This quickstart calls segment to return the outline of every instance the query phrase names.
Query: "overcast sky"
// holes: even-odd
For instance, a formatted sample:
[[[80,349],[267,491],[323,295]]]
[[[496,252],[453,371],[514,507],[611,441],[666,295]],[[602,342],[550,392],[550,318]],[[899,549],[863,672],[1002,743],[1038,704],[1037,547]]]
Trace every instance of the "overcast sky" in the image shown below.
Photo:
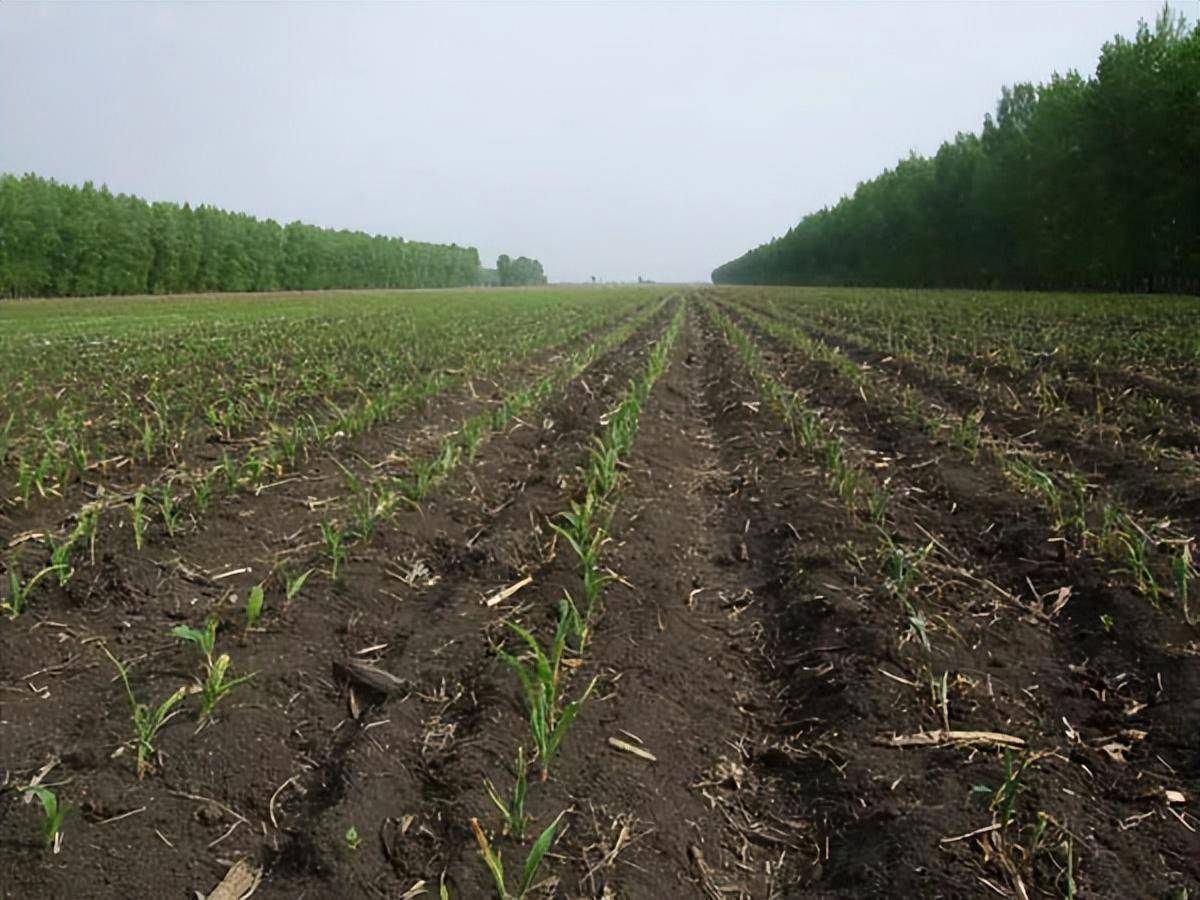
[[[1102,43],[1156,16],[1158,2],[832,3],[289,4],[0,2],[0,171],[39,173],[71,184],[89,180],[150,199],[207,203],[264,217],[476,246],[487,266],[501,253],[539,257],[552,280],[614,279],[705,280],[715,266],[786,230],[806,213],[827,205],[909,152],[930,153],[958,130],[977,131],[1005,83],[1046,80],[1054,70],[1092,73]],[[1175,5],[1195,20],[1195,0]]]

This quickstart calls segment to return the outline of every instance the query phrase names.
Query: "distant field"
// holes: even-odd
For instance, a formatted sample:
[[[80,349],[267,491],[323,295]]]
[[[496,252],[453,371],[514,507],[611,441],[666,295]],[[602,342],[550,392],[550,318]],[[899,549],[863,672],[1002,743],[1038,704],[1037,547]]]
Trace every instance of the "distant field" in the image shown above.
[[[0,767],[10,787],[40,782],[66,805],[59,854],[44,850],[40,805],[0,797],[0,895],[126,897],[135,882],[168,897],[210,892],[235,859],[263,870],[262,897],[437,896],[495,896],[479,843],[501,850],[511,880],[542,833],[554,839],[534,878],[542,895],[567,897],[982,896],[1159,896],[1200,881],[1197,835],[1200,622],[1200,308],[1194,298],[781,288],[654,286],[18,301],[0,302]],[[527,783],[525,811],[511,809],[514,782]]]

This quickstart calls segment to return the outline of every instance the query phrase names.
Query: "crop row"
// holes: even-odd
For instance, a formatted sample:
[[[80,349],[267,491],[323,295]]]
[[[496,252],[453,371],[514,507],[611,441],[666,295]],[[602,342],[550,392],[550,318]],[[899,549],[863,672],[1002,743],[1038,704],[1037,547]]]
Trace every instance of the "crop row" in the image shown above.
[[[777,303],[754,302],[752,307],[792,324],[800,324],[816,338],[840,346],[883,367],[898,368],[955,395],[973,391],[986,406],[1056,424],[1097,444],[1121,447],[1141,460],[1152,463],[1167,455],[1186,465],[1199,440],[1191,413],[1199,397],[1188,397],[1187,379],[1166,383],[1156,376],[1136,375],[1094,362],[1087,363],[1062,354],[1046,335],[1036,345],[1052,348],[1038,353],[1019,353],[1012,345],[978,338],[981,345],[963,353],[939,352],[928,345],[930,323],[910,316],[903,332],[858,318],[853,321],[832,311],[814,310]]]
[[[765,332],[824,364],[836,376],[844,379],[865,398],[868,391],[923,424],[935,435],[948,434],[950,446],[972,462],[979,462],[982,450],[1013,487],[1034,499],[1050,519],[1056,535],[1076,542],[1084,552],[1089,552],[1121,567],[1143,595],[1157,607],[1162,600],[1173,596],[1187,621],[1192,621],[1191,603],[1196,577],[1195,537],[1177,532],[1165,518],[1141,522],[1141,516],[1123,507],[1111,491],[1086,476],[1066,456],[1053,461],[1024,449],[1009,437],[991,435],[977,410],[950,419],[926,403],[910,385],[899,389],[880,378],[875,370],[866,370],[832,346],[808,336],[805,332],[741,308],[742,314]]]
[[[758,298],[771,305],[803,311],[805,317],[821,324],[849,327],[872,336],[886,352],[909,352],[941,363],[978,360],[1013,374],[1048,369],[1070,374],[1091,368],[1097,372],[1122,369],[1162,379],[1185,381],[1200,359],[1200,337],[1192,299],[1176,297],[1147,297],[1131,303],[1127,297],[1080,295],[895,291],[844,289],[792,289],[760,293]]]
[[[245,435],[277,430],[281,423],[323,419],[374,396],[407,391],[421,379],[443,382],[578,334],[645,301],[647,294],[634,292],[612,298],[612,304],[566,300],[536,294],[485,303],[471,296],[444,307],[445,297],[424,297],[407,302],[359,297],[300,316],[264,309],[250,322],[229,311],[229,300],[182,324],[171,318],[148,325],[119,319],[112,332],[18,333],[4,338],[9,409],[0,412],[0,468],[11,471],[15,498],[25,503],[33,492],[52,495],[90,472],[111,470],[129,462],[177,462],[201,451],[208,440],[228,444]]]
[[[213,710],[234,691],[252,680],[257,673],[237,674],[217,615],[209,614],[199,626],[177,625],[170,635],[196,649],[197,666],[194,681],[159,697],[147,697],[134,682],[130,664],[119,659],[103,642],[95,647],[111,665],[128,701],[132,738],[121,749],[131,751],[133,769],[140,780],[152,775],[160,763],[155,744],[164,725],[188,711],[190,697],[198,697],[193,714],[197,732],[211,723]],[[575,354],[560,369],[505,397],[494,409],[466,419],[459,428],[444,438],[437,453],[415,465],[410,477],[392,482],[361,483],[360,487],[386,508],[391,502],[418,502],[417,485],[427,492],[463,461],[470,461],[486,436],[542,403],[551,394],[579,375],[600,356],[624,342],[662,309],[667,299]],[[575,702],[565,702],[560,691],[567,666],[562,665],[569,625],[579,626],[578,620],[564,616],[559,619],[560,637],[545,647],[529,631],[511,622],[512,634],[523,636],[533,657],[497,646],[495,653],[528,679],[531,731],[535,752],[518,751],[519,766],[513,808],[504,803],[490,783],[489,795],[514,815],[506,819],[510,837],[522,842],[527,819],[522,812],[528,764],[536,761],[547,778],[552,759],[595,682]],[[594,446],[613,467],[608,474],[609,494],[590,503],[610,502],[620,454],[627,452],[636,428],[636,418],[656,378],[662,372],[682,314],[681,304],[641,373],[631,383],[619,402],[605,417],[606,424]],[[509,892],[503,877],[499,853],[493,853],[481,827],[474,821],[490,868],[499,873],[498,889],[501,897],[523,896],[555,836],[558,818],[544,830],[529,851],[517,893]],[[58,848],[68,807],[52,788],[34,781],[20,789],[42,802],[43,832],[48,847]],[[260,619],[264,611],[265,581],[252,588],[245,603],[246,637],[261,630]],[[288,601],[295,600],[312,570],[285,578]],[[575,652],[584,649],[580,633],[574,630]],[[350,499],[350,507],[360,507],[361,495]],[[336,579],[336,558],[327,574]],[[424,480],[417,472],[431,472]],[[589,495],[595,487],[587,479]],[[370,536],[355,532],[355,539]],[[554,678],[544,677],[552,668]]]
[[[656,382],[665,369],[686,308],[681,302],[661,339],[657,342],[642,373],[632,381],[618,403],[604,418],[602,432],[594,438],[581,478],[579,496],[550,523],[557,539],[571,548],[579,565],[580,593],[577,598],[568,591],[560,601],[554,634],[544,643],[530,629],[508,619],[504,623],[518,640],[519,651],[515,653],[497,644],[495,652],[518,678],[526,703],[533,753],[529,759],[522,744],[515,753],[513,789],[503,796],[489,779],[485,784],[487,796],[501,814],[501,834],[523,846],[528,820],[525,810],[529,762],[537,761],[541,782],[550,779],[552,760],[597,683],[594,675],[574,699],[568,700],[567,674],[583,665],[589,637],[595,626],[602,588],[616,577],[601,568],[600,552],[607,538],[607,527],[615,508],[622,464],[632,448],[641,414]],[[528,894],[540,864],[554,842],[563,811],[544,828],[528,849],[515,890],[511,889],[502,858],[477,817],[469,820],[483,859],[492,876],[499,900],[518,900]],[[563,657],[568,649],[574,653],[569,661]]]
[[[998,785],[973,785],[972,798],[979,792],[991,816],[991,857],[1019,896],[1028,880],[1049,888],[1050,878],[1041,884],[1041,869],[1051,870],[1055,883],[1071,882],[1077,852],[1071,832],[1053,813],[1052,804],[1032,817],[1016,802],[1040,755],[1026,749],[1024,738],[961,726],[956,721],[979,711],[968,695],[979,683],[971,676],[986,666],[991,648],[966,642],[955,619],[962,611],[945,606],[945,594],[959,592],[963,578],[1003,595],[1003,589],[970,571],[971,552],[931,535],[910,518],[901,493],[893,499],[891,478],[879,478],[865,459],[858,461],[829,420],[775,375],[752,338],[729,317],[710,307],[710,313],[741,360],[770,412],[786,425],[796,453],[821,468],[828,484],[852,516],[866,519],[875,535],[873,551],[862,555],[852,543],[846,549],[861,574],[880,585],[881,594],[896,604],[897,652],[892,661],[911,660],[914,680],[892,675],[892,680],[910,687],[928,723],[916,734],[936,745],[940,739],[983,735],[1003,748]],[[928,539],[918,543],[900,538],[900,517]],[[970,590],[963,596],[969,605],[976,602]]]
[[[372,401],[356,416],[345,414],[321,427],[314,423],[292,443],[281,441],[270,448],[253,447],[240,462],[229,459],[189,478],[178,476],[164,481],[157,490],[140,487],[130,495],[106,498],[86,504],[74,519],[74,526],[58,535],[45,531],[37,537],[47,545],[48,559],[32,576],[23,576],[20,561],[14,557],[7,561],[9,589],[0,605],[12,618],[22,613],[37,582],[52,576],[64,588],[75,573],[75,561],[86,548],[93,563],[102,517],[117,512],[128,519],[134,538],[135,550],[142,551],[155,524],[166,537],[175,537],[188,521],[195,528],[208,509],[219,486],[229,493],[258,490],[267,478],[280,475],[285,464],[295,468],[297,449],[318,446],[359,433],[393,411],[403,395],[396,393],[392,402]],[[349,496],[348,525],[329,517],[321,524],[321,532],[334,578],[352,540],[369,538],[376,524],[394,511],[401,502],[418,504],[430,488],[453,470],[464,455],[471,460],[484,437],[547,398],[554,389],[577,376],[600,355],[631,336],[663,306],[666,298],[575,353],[563,367],[533,383],[510,392],[496,407],[465,419],[459,428],[444,439],[433,457],[414,463],[405,479],[382,474],[357,475],[343,466]],[[289,600],[298,588],[294,577],[283,575]],[[190,486],[190,498],[176,496],[176,481]]]

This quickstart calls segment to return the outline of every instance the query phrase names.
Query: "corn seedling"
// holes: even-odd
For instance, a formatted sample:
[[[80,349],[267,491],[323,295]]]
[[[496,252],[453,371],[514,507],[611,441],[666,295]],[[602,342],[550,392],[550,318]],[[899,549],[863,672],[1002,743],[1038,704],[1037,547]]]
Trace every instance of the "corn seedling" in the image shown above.
[[[69,804],[61,803],[55,793],[49,789],[41,786],[32,786],[24,789],[25,792],[32,792],[39,800],[43,814],[42,834],[44,845],[48,850],[52,848],[55,855],[59,852],[61,845],[63,821],[67,812],[70,808]]]
[[[187,687],[181,687],[166,699],[156,709],[138,702],[129,681],[127,668],[101,643],[101,649],[114,665],[126,691],[131,710],[131,716],[135,729],[135,740],[138,778],[142,779],[145,774],[154,769],[148,760],[154,751],[153,742],[159,730],[178,711],[173,709],[184,699],[188,691]]]
[[[1012,456],[1004,459],[1005,469],[1018,484],[1042,499],[1043,504],[1051,513],[1054,519],[1056,531],[1062,530],[1066,523],[1063,518],[1062,498],[1059,489],[1050,475],[1020,457]]]
[[[614,490],[617,478],[618,453],[616,447],[606,443],[598,436],[593,439],[593,446],[589,448],[589,466],[586,476],[588,486],[601,498],[606,497]]]
[[[509,891],[500,852],[493,850],[477,818],[471,817],[470,823],[480,849],[481,856],[492,875],[499,900],[523,900],[533,885],[536,873],[545,855],[554,842],[558,826],[563,814],[561,812],[539,836],[532,846],[523,865],[518,890],[514,893]]]
[[[245,626],[247,630],[254,628],[260,617],[263,609],[264,601],[264,589],[262,583],[252,587],[247,598],[245,610]]]
[[[1178,554],[1171,559],[1171,570],[1175,585],[1175,591],[1186,621],[1191,625],[1190,604],[1190,584],[1197,576],[1197,570],[1193,562],[1192,551],[1193,540],[1189,540],[1183,543]]]
[[[361,846],[361,839],[357,831],[356,827],[352,825],[345,831],[344,839],[347,847],[352,851],[356,851]]]
[[[1138,590],[1150,599],[1152,604],[1157,608],[1161,594],[1161,589],[1148,563],[1148,553],[1152,543],[1151,538],[1140,529],[1136,529],[1131,532],[1121,533],[1120,538],[1125,551],[1125,560],[1137,583]]]
[[[143,547],[148,521],[144,510],[145,498],[144,488],[140,488],[135,494],[131,508],[131,516],[135,539],[135,548],[140,551]]]
[[[990,806],[1001,829],[1005,828],[1013,821],[1015,804],[1020,787],[1020,778],[1030,762],[1030,757],[1024,757],[1017,763],[1011,750],[1004,748],[1004,779],[994,794]]]
[[[613,575],[602,572],[599,567],[599,550],[607,538],[603,529],[593,523],[595,504],[594,495],[590,492],[583,504],[572,502],[570,511],[559,513],[560,517],[567,523],[567,528],[554,522],[549,523],[552,529],[568,543],[580,561],[583,589],[584,607],[582,616],[568,593],[567,600],[572,614],[570,618],[572,632],[578,640],[578,652],[583,652],[593,619],[597,600],[605,584],[615,579]]]
[[[345,545],[345,534],[337,524],[329,521],[321,521],[320,528],[325,551],[330,560],[331,565],[329,574],[332,581],[337,579],[339,566],[347,560],[348,551]]]
[[[215,642],[218,624],[216,615],[209,615],[202,629],[194,629],[183,625],[177,626],[170,632],[174,636],[195,645],[204,658],[204,677],[199,679],[201,699],[201,708],[198,715],[199,726],[203,726],[216,704],[236,686],[251,679],[254,673],[226,681],[226,675],[231,664],[229,655],[223,653],[214,660]]]
[[[210,473],[192,484],[193,499],[198,514],[204,515],[211,501],[214,485],[215,473]]]
[[[99,504],[90,504],[80,511],[75,533],[79,537],[85,537],[88,539],[90,562],[95,565],[95,548],[98,532],[99,521],[102,508]]]
[[[969,413],[963,414],[959,421],[955,424],[953,431],[953,440],[958,449],[973,462],[977,460],[982,438],[981,423],[984,412],[981,408]]]
[[[77,533],[72,533],[68,538],[60,542],[48,534],[47,540],[51,548],[50,567],[54,570],[60,587],[65,587],[75,572],[71,564],[71,556]]]
[[[932,541],[917,551],[908,551],[904,547],[893,542],[889,534],[881,533],[884,544],[882,551],[885,573],[890,591],[903,603],[907,611],[911,611],[909,598],[912,586],[919,576],[921,568],[934,548]]]
[[[868,512],[871,523],[879,527],[883,527],[886,517],[888,504],[890,497],[889,483],[890,479],[885,479],[882,488],[870,493],[868,497]]]
[[[922,612],[914,610],[906,614],[906,621],[909,628],[918,638],[927,656],[932,652],[931,646],[928,635],[928,624]]]
[[[231,660],[228,654],[223,653],[207,668],[205,677],[201,682],[201,706],[197,719],[197,733],[209,718],[216,704],[222,699],[235,687],[253,678],[255,673],[226,680],[226,675],[231,664]]]
[[[15,412],[11,412],[3,427],[0,427],[0,462],[3,462],[7,455],[9,447],[10,436],[15,420]]]
[[[18,460],[17,483],[16,481],[17,494],[20,498],[23,504],[27,505],[31,495],[33,480],[33,470],[29,462],[26,457],[22,455]]]
[[[543,782],[549,778],[551,761],[571,724],[594,688],[597,679],[593,678],[581,696],[559,708],[559,695],[561,659],[572,616],[570,604],[565,600],[560,603],[560,613],[554,638],[547,654],[529,631],[511,622],[506,622],[510,629],[528,645],[533,657],[532,665],[510,654],[500,647],[496,648],[498,654],[512,669],[520,680],[526,697],[531,731],[537,751]]]
[[[240,470],[238,465],[234,459],[230,457],[227,450],[222,449],[222,461],[220,469],[225,480],[226,486],[229,493],[235,492],[239,486],[239,480]]]
[[[518,841],[523,841],[526,824],[529,818],[525,813],[524,808],[527,785],[527,766],[523,747],[518,747],[514,786],[510,798],[506,800],[502,798],[490,780],[485,780],[485,788],[490,799],[500,812],[504,820],[504,833],[510,835]]]
[[[314,569],[310,569],[294,577],[284,573],[285,585],[285,598],[289,603],[297,596]]]
[[[23,612],[28,603],[29,595],[33,588],[42,578],[57,572],[56,566],[45,567],[37,573],[27,582],[22,582],[16,561],[10,561],[8,569],[9,583],[9,595],[0,604],[0,610],[6,611],[10,619],[15,619]]]
[[[353,519],[353,535],[357,540],[369,541],[378,522],[387,509],[385,498],[377,495],[374,489],[369,486],[358,490],[351,508],[351,515]],[[326,550],[330,549],[330,537],[326,533],[323,522],[322,535],[326,543]],[[341,535],[338,534],[339,548]]]
[[[158,503],[159,509],[167,534],[171,537],[175,536],[179,513],[174,501],[170,485],[168,484],[163,486]]]
[[[202,629],[196,629],[183,625],[179,625],[172,629],[170,634],[175,637],[189,642],[195,646],[204,658],[206,666],[211,667],[213,663],[213,655],[218,624],[218,620],[216,614],[209,614]]]

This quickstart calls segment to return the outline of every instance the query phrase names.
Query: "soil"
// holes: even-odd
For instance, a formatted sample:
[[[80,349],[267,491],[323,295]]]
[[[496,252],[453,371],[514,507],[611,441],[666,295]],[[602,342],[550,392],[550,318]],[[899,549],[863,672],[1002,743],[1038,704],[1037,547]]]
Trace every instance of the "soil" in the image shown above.
[[[1116,897],[1179,897],[1200,890],[1200,643],[1194,629],[1149,605],[1118,577],[1055,542],[1031,504],[985,468],[955,460],[898,414],[870,404],[831,374],[757,335],[774,369],[836,421],[850,453],[893,479],[885,531],[901,546],[938,545],[914,599],[926,613],[929,652],[917,640],[879,565],[880,528],[846,511],[817,463],[800,455],[711,319],[703,291],[689,298],[679,337],[641,418],[601,558],[613,573],[592,641],[564,677],[568,699],[597,683],[542,783],[530,769],[531,835],[563,816],[531,896],[665,898],[1069,896]],[[501,388],[451,394],[311,461],[277,489],[227,498],[196,528],[135,551],[129,529],[114,525],[65,591],[48,584],[20,619],[0,625],[0,822],[0,897],[205,897],[238,859],[263,868],[256,898],[434,897],[443,878],[451,898],[495,896],[469,823],[478,817],[513,874],[531,843],[503,835],[484,780],[508,794],[518,745],[531,746],[520,685],[493,648],[517,648],[505,619],[550,635],[563,591],[579,592],[576,562],[546,523],[578,496],[589,445],[681,298],[534,411],[511,423],[415,508],[402,510],[355,547],[336,582],[316,571],[291,603],[272,579],[259,627],[242,628],[241,604],[282,552],[293,573],[321,565],[315,535],[342,466],[398,465],[429,450],[464,417],[501,401]],[[210,610],[222,617],[217,646],[250,681],[232,690],[197,734],[194,699],[158,733],[153,773],[135,775],[127,698],[98,642],[128,663],[138,699],[155,704],[195,676],[199,654],[167,633],[178,624],[198,626]],[[54,759],[43,780],[69,805],[59,854],[42,849],[38,810],[16,791]],[[1009,822],[1000,828],[992,803],[1010,765],[1023,764]],[[994,740],[936,740],[944,727],[1018,738],[1022,746],[1008,757]],[[535,360],[503,380],[505,389],[539,375],[554,359]],[[932,702],[928,672],[946,673],[947,707]],[[896,738],[935,737],[928,746],[896,746]],[[362,666],[393,677],[368,686]],[[533,579],[495,604],[489,597]]]

